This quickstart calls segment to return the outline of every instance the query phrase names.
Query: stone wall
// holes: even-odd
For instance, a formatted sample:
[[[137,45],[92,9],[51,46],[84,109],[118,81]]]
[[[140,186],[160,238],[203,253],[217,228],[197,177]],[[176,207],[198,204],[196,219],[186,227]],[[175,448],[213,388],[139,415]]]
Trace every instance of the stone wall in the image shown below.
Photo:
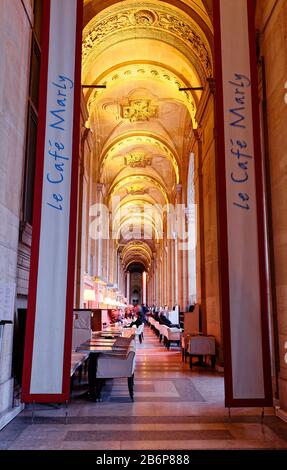
[[[287,57],[286,52],[287,30],[287,0],[258,0],[257,5],[257,27],[259,31],[260,55],[264,57],[266,82],[268,138],[268,146],[270,173],[271,197],[272,223],[274,250],[274,258],[276,297],[276,307],[278,319],[280,372],[279,377],[279,397],[280,405],[286,412],[287,408],[287,285],[287,130]]]
[[[17,258],[20,214],[22,197],[21,193],[25,150],[27,101],[30,53],[30,25],[22,4],[19,0],[1,0],[0,29],[0,138],[1,146],[0,163],[0,281],[9,282],[16,282]],[[11,377],[11,373],[13,338],[13,325],[5,325],[2,329],[2,336],[0,356],[0,416],[11,407],[13,394],[13,381]],[[30,1],[26,0],[25,5],[29,14],[31,14],[31,8]]]

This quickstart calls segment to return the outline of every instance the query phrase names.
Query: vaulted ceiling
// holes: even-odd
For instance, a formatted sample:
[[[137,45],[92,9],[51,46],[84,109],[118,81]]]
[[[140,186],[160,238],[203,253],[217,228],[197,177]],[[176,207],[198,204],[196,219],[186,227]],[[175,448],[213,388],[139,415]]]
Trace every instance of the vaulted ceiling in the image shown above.
[[[162,210],[158,207],[174,202],[177,188],[182,180],[183,163],[188,156],[187,152],[190,129],[197,127],[196,112],[202,94],[202,90],[181,90],[185,88],[202,88],[213,74],[212,27],[209,2],[199,0],[171,1],[150,0],[146,1],[125,0],[120,2],[109,0],[103,1],[85,0],[84,18],[82,82],[87,85],[94,85],[98,88],[84,89],[89,116],[86,126],[94,133],[94,158],[97,163],[98,181],[106,186],[106,203],[111,206],[116,197],[116,215],[113,222],[113,229],[117,234],[123,263],[126,268],[136,262],[141,262],[148,271],[152,261],[154,244],[160,241],[163,228]],[[149,229],[152,237],[147,241],[143,239],[143,224]]]

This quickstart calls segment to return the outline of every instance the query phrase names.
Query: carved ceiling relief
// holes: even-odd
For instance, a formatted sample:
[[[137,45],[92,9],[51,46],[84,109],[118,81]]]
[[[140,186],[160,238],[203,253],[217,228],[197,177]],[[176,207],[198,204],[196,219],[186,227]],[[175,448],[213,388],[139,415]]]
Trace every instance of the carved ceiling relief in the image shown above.
[[[131,65],[127,68],[123,67],[115,73],[114,72],[107,75],[101,83],[109,88],[117,82],[120,81],[124,82],[127,78],[132,79],[144,78],[168,83],[176,89],[180,93],[187,105],[194,120],[195,120],[196,107],[194,99],[190,91],[185,91],[180,92],[178,88],[183,88],[188,85],[182,81],[172,72],[158,66],[152,65],[142,64],[137,64]],[[88,101],[88,111],[92,110],[97,100],[101,97],[105,90],[94,90],[91,94]]]
[[[127,196],[128,195],[132,195],[134,196],[139,195],[143,195],[148,194],[148,188],[146,188],[142,185],[133,185],[126,189]]]
[[[114,161],[121,160],[121,165],[130,166],[144,168],[150,166],[157,167],[159,172],[162,173],[166,168],[166,159],[171,163],[174,170],[177,183],[179,182],[179,173],[178,162],[173,154],[167,146],[151,137],[145,136],[132,136],[134,137],[129,137],[115,144],[105,155],[105,163],[109,160]],[[130,154],[141,154],[125,161],[126,154],[122,151],[122,147],[127,146],[134,145],[135,147],[127,153]],[[143,147],[146,145],[152,145],[154,148],[152,154]]]
[[[126,106],[121,104],[121,115],[123,119],[127,119],[131,122],[139,122],[148,121],[152,118],[158,117],[158,106],[152,104],[150,99],[135,99],[133,100],[129,100],[129,104]]]
[[[98,153],[99,157],[99,180],[105,182],[107,189],[107,202],[112,206],[112,196],[119,196],[119,207],[128,208],[128,214],[121,227],[134,233],[134,227],[141,229],[145,217],[154,229],[162,230],[161,214],[154,214],[153,209],[157,204],[163,205],[174,200],[176,189],[181,181],[185,170],[185,140],[189,140],[192,130],[197,127],[196,110],[202,93],[187,90],[188,87],[201,85],[205,86],[206,78],[212,76],[212,56],[209,44],[203,32],[193,19],[173,6],[169,7],[163,2],[149,0],[145,2],[139,0],[132,2],[123,2],[114,7],[104,10],[94,18],[84,30],[83,39],[83,83],[106,86],[85,93],[95,136],[100,136],[102,140]],[[143,54],[137,44],[142,44],[146,49]],[[145,206],[151,207],[151,213],[144,211]],[[138,241],[140,248],[143,241]],[[154,248],[154,240],[150,244]],[[113,47],[119,42],[119,47]]]
[[[141,168],[145,168],[147,166],[151,166],[152,164],[152,157],[151,157],[147,155],[143,152],[131,152],[124,157],[125,165],[133,168],[137,167]]]
[[[90,23],[84,31],[84,36],[82,52],[84,66],[90,54],[102,41],[106,40],[108,36],[121,31],[129,29],[136,29],[137,34],[141,28],[148,29],[150,28],[155,31],[163,32],[164,31],[173,35],[185,43],[198,58],[208,78],[212,76],[212,62],[210,49],[207,40],[201,34],[200,30],[195,24],[179,13],[176,17],[172,10],[161,5],[155,10],[153,4],[146,3],[145,6],[150,8],[143,9],[135,7],[128,10],[123,10],[123,6],[115,9],[115,13],[98,20],[97,17]]]

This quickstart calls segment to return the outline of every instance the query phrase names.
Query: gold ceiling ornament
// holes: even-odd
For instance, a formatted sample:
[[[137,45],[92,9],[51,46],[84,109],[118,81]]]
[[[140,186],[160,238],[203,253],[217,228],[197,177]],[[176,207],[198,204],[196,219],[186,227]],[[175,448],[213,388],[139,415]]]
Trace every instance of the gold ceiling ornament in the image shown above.
[[[122,252],[123,258],[125,254],[129,249],[136,249],[139,247],[143,248],[146,250],[150,257],[152,257],[152,251],[147,241],[138,240],[134,240],[127,243],[123,248]]]
[[[128,153],[124,158],[125,164],[125,165],[130,167],[133,168],[144,168],[147,166],[151,166],[152,164],[152,157],[147,155],[145,154],[147,153],[140,151],[136,151]]]
[[[114,238],[117,240],[121,239],[121,234],[126,233],[131,231],[129,227],[133,227],[135,232],[136,231],[140,233],[139,239],[143,238],[142,237],[142,230],[144,226],[148,226],[152,233],[152,238],[158,240],[162,237],[163,229],[161,221],[155,221],[151,218],[142,214],[139,215],[127,217],[119,223],[114,223],[113,228]],[[134,238],[132,237],[128,240],[133,240]]]
[[[118,152],[120,152],[122,147],[129,145],[151,145],[156,147],[157,151],[162,151],[166,155],[168,159],[172,164],[175,172],[177,185],[179,182],[179,164],[177,159],[174,154],[168,146],[161,141],[158,137],[156,138],[151,135],[141,135],[135,134],[137,135],[122,136],[119,141],[114,144],[108,149],[104,149],[103,157],[101,159],[101,165],[106,163],[110,159]]]
[[[107,73],[102,76],[97,78],[97,83],[105,84],[108,89],[120,82],[127,82],[127,80],[136,80],[141,79],[154,80],[167,83],[175,89],[178,94],[180,99],[183,99],[190,112],[193,121],[194,127],[197,127],[196,120],[196,102],[193,94],[189,91],[179,91],[179,88],[183,88],[188,87],[188,83],[184,81],[184,79],[177,76],[176,73],[157,64],[140,63],[125,65],[120,65],[117,69]],[[106,91],[106,89],[100,89],[96,90],[93,90],[89,97],[87,105],[89,112],[92,112],[97,100],[101,98]]]
[[[121,40],[134,38],[136,33],[136,37],[160,39],[164,42],[172,44],[185,55],[188,56],[188,51],[198,59],[207,78],[213,75],[212,55],[210,46],[203,32],[192,18],[176,7],[171,7],[158,2],[154,3],[150,2],[137,2],[133,5],[118,4],[101,12],[92,19],[84,29],[83,34],[82,57],[84,70],[88,65],[89,61],[95,59],[94,55],[98,55],[105,49],[118,41],[119,37]],[[119,36],[115,41],[114,35]]]
[[[167,193],[165,189],[160,182],[153,177],[145,175],[130,175],[132,176],[127,176],[122,179],[111,186],[110,190],[109,191],[108,199],[110,200],[111,197],[128,184],[149,184],[154,188],[158,189],[162,194],[167,204],[169,203],[169,198]]]
[[[152,118],[158,117],[158,106],[152,104],[150,99],[130,99],[128,105],[121,105],[121,116],[123,119],[127,119],[131,122],[141,122],[148,121]]]
[[[154,24],[157,19],[158,19],[156,13],[148,10],[139,10],[134,13],[134,17],[136,21],[136,24],[144,26],[148,26]]]
[[[128,195],[121,199],[117,205],[118,206],[113,207],[113,223],[118,221],[122,217],[126,214],[128,219],[130,215],[130,208],[135,207],[136,204],[138,208],[138,214],[145,213],[145,216],[158,221],[162,219],[164,214],[163,205],[160,204],[158,200],[153,200],[152,203],[146,195]],[[146,192],[149,193],[149,188],[146,188]],[[128,199],[125,198],[128,197]]]
[[[126,189],[127,193],[127,195],[131,195],[133,196],[140,195],[144,195],[149,193],[148,188],[143,187],[145,186],[137,185],[131,185],[130,187]]]

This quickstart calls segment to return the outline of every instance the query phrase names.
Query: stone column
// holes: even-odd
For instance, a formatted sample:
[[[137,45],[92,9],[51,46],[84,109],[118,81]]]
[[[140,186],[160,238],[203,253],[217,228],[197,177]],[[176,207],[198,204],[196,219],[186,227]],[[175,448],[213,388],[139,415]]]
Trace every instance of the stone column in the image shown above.
[[[182,253],[182,271],[183,291],[183,303],[181,307],[181,308],[184,312],[187,308],[188,304],[188,269],[187,250],[184,250]]]
[[[83,127],[81,136],[80,157],[79,165],[78,186],[78,204],[77,227],[77,235],[76,258],[76,276],[75,305],[79,309],[83,304],[84,280],[85,267],[86,247],[86,211],[84,193],[85,169],[85,157],[87,149],[90,151],[88,144],[89,138],[89,131],[91,130]],[[90,234],[88,234],[89,238]]]
[[[145,270],[142,275],[142,302],[145,306],[147,302],[147,274]]]
[[[173,261],[172,250],[172,240],[168,239],[167,238],[166,244],[167,242],[167,253],[166,272],[167,280],[166,278],[167,295],[167,299],[166,303],[168,304],[169,308],[172,308],[173,298],[172,292],[173,288],[173,277],[174,277],[172,261]]]
[[[191,305],[196,299],[196,250],[195,235],[196,237],[195,230],[195,208],[194,206],[187,211],[188,238],[188,301]]]
[[[153,282],[152,280],[153,286],[153,290],[151,302],[153,304],[157,302],[158,304],[158,300],[157,283],[157,253],[155,252],[153,252],[153,264],[152,262],[153,268]]]
[[[158,269],[158,288],[159,300],[159,304],[160,306],[163,305],[163,265],[162,256],[162,252],[161,250],[159,254]]]
[[[91,222],[90,211],[93,205],[97,200],[98,195],[97,194],[98,186],[95,180],[95,160],[94,156],[91,152],[90,154],[86,156],[85,161],[89,163],[86,165],[87,181],[87,196],[86,205],[85,209],[87,218],[86,220],[85,235],[86,252],[87,262],[87,271],[90,276],[96,275],[96,241],[90,233],[90,224]]]
[[[118,290],[120,290],[120,253],[117,253],[117,280]]]
[[[120,255],[119,259],[119,263],[120,263],[119,267],[120,279],[120,287],[119,291],[120,290],[123,295],[125,291],[124,275],[122,263],[122,259]]]
[[[203,179],[202,156],[202,147],[201,134],[200,130],[194,130],[194,135],[196,139],[197,143],[197,180],[196,197],[196,201],[198,212],[198,238],[197,238],[199,249],[198,255],[199,255],[199,271],[200,276],[198,280],[199,294],[199,298],[201,306],[202,330],[207,332],[206,305],[206,286],[205,263],[205,231],[204,202]]]
[[[98,233],[98,238],[95,245],[96,247],[96,268],[97,266],[96,273],[97,277],[102,277],[103,275],[103,240],[101,234],[102,233]],[[104,185],[99,183],[96,186],[96,195],[97,193],[96,202],[98,204],[102,204],[103,202],[103,197]]]
[[[130,296],[130,271],[127,271],[127,279],[126,283],[127,281],[126,295],[128,303],[131,303]]]
[[[164,236],[164,242],[163,261],[163,280],[162,278],[163,284],[163,302],[164,304],[168,304],[168,287],[167,283],[168,267],[168,246],[166,238],[166,236]]]
[[[114,250],[114,242],[111,237],[112,237],[112,234],[110,230],[110,238],[108,242],[109,244],[109,258],[108,279],[110,283],[114,284],[114,269],[113,269],[115,253]]]
[[[184,242],[181,238],[185,230],[184,227],[184,220],[177,220],[178,228],[177,252],[177,256],[178,286],[178,301],[181,311],[185,310],[186,285],[187,279],[186,281],[185,261],[184,259],[185,251],[183,248]],[[176,188],[176,205],[182,203],[182,186],[180,183]]]

